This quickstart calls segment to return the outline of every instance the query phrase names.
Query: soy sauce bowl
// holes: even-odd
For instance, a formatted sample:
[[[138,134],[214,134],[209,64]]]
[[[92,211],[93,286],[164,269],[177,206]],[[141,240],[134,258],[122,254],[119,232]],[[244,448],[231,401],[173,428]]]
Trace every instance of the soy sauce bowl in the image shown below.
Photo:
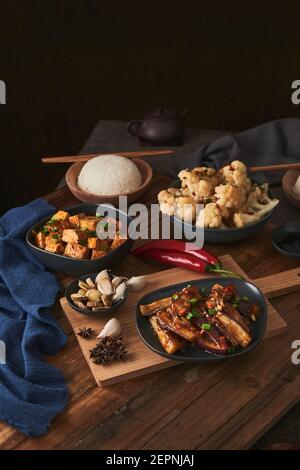
[[[128,286],[126,289],[124,296],[116,302],[109,307],[105,307],[97,312],[93,312],[90,308],[81,309],[74,304],[72,300],[71,295],[78,292],[79,288],[78,284],[79,280],[85,281],[87,278],[91,278],[94,282],[99,272],[93,273],[83,275],[75,279],[68,284],[65,290],[65,296],[70,307],[77,312],[83,315],[90,315],[99,316],[109,314],[115,310],[126,300],[128,293]],[[110,274],[112,280],[117,275]]]
[[[274,248],[282,255],[296,259],[300,259],[300,223],[289,223],[280,226],[273,230],[272,235],[272,243]]]

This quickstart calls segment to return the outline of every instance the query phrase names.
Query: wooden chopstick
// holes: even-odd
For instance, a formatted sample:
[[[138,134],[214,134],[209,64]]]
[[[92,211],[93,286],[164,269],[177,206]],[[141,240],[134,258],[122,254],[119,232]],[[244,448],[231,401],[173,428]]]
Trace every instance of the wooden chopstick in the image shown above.
[[[95,157],[101,155],[105,155],[100,153],[83,155],[71,156],[60,156],[44,157],[40,160],[44,163],[70,163],[85,162]],[[149,150],[145,151],[123,152],[112,152],[113,154],[129,158],[133,158],[149,156],[164,155],[173,154],[175,150],[168,149],[163,150]]]
[[[293,169],[298,170],[300,170],[300,163],[289,163],[285,164],[278,164],[262,166],[250,167],[247,168],[248,172],[268,171],[293,170]]]

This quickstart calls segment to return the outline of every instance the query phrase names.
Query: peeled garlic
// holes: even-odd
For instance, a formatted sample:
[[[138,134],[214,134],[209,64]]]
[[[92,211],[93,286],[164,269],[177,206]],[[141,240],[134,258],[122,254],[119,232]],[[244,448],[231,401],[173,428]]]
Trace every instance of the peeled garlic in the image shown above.
[[[124,297],[127,287],[127,286],[126,282],[123,282],[117,286],[115,290],[115,292],[112,297],[112,300],[114,303],[120,300]]]
[[[112,284],[115,290],[122,282],[126,280],[126,278],[121,276],[117,276],[112,279]]]
[[[109,278],[101,278],[97,283],[97,288],[100,293],[107,296],[112,295],[114,291],[114,289],[111,282]]]
[[[98,338],[102,338],[106,336],[110,337],[115,338],[121,335],[122,330],[121,323],[115,318],[110,319],[105,325],[103,329],[97,337]]]
[[[110,279],[109,274],[107,270],[101,270],[103,271],[99,272],[95,279],[95,284],[97,285],[100,280],[105,279]]]
[[[128,280],[127,285],[130,291],[138,291],[142,289],[146,286],[147,281],[146,280],[146,276],[139,276],[135,277],[136,276],[132,277]]]

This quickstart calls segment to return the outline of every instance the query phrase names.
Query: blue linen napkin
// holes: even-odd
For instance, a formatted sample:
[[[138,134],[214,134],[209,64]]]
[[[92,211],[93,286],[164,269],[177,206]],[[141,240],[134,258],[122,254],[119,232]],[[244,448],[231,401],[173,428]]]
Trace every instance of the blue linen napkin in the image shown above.
[[[62,373],[44,361],[43,356],[55,354],[66,343],[66,336],[51,315],[49,307],[54,304],[59,288],[55,275],[46,271],[44,267],[31,253],[24,239],[27,230],[39,220],[53,213],[56,208],[40,198],[25,206],[12,209],[0,218],[0,374],[0,419],[29,436],[38,436],[46,432],[51,421],[65,407],[68,393]]]

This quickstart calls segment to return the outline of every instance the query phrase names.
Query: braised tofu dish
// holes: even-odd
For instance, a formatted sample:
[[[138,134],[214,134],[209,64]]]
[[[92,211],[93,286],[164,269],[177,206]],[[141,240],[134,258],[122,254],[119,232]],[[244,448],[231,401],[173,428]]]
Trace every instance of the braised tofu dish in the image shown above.
[[[126,240],[120,236],[119,229],[119,222],[115,221],[116,227],[116,232],[114,238],[109,238],[101,239],[97,237],[96,229],[98,225],[103,220],[104,227],[109,222],[98,216],[93,216],[80,213],[72,216],[66,211],[61,210],[53,215],[53,217],[37,230],[33,232],[36,246],[46,251],[77,259],[96,259],[104,256],[122,244]]]
[[[140,312],[142,316],[148,316],[154,333],[167,353],[171,354],[188,347],[195,347],[219,355],[229,354],[246,347],[252,342],[251,323],[255,322],[260,312],[259,306],[250,302],[248,297],[238,297],[235,284],[231,283],[226,286],[216,284],[208,291],[189,285],[179,292],[175,292],[171,297],[158,300],[146,305],[140,305]]]

